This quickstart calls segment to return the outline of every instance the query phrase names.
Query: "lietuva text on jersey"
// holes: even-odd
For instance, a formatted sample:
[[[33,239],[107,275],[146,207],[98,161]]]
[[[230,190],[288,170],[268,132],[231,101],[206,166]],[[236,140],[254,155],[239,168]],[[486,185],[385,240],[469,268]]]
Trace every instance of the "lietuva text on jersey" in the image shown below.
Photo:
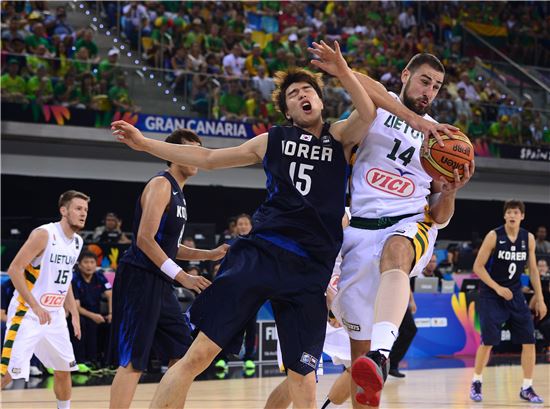
[[[50,256],[49,260],[51,263],[62,264],[70,265],[72,267],[77,262],[77,258],[72,256],[68,256],[63,254],[55,254],[51,253]]]
[[[319,136],[313,135],[308,131],[295,126],[275,126],[268,131],[268,142],[263,162],[266,177],[267,198],[254,215],[252,235],[256,235],[300,254],[304,253],[325,265],[331,271],[342,241],[342,232],[341,221],[344,211],[348,165],[344,153],[343,145],[330,134],[330,124],[325,124]]]
[[[422,140],[424,136],[423,133],[416,130],[411,127],[407,122],[400,118],[392,114],[389,114],[384,122],[384,127],[396,129],[406,134],[409,133],[411,137],[415,139],[419,138],[419,136]]]

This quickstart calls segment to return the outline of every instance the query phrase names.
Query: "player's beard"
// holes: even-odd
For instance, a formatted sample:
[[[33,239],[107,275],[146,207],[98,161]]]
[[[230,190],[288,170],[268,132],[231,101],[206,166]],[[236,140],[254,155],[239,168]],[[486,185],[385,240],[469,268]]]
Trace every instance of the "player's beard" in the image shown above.
[[[416,103],[417,100],[413,98],[408,95],[409,85],[409,83],[410,79],[405,85],[403,95],[403,101],[404,105],[412,111],[421,116],[425,115],[429,110],[431,106],[431,104],[427,104],[425,108],[419,107]]]

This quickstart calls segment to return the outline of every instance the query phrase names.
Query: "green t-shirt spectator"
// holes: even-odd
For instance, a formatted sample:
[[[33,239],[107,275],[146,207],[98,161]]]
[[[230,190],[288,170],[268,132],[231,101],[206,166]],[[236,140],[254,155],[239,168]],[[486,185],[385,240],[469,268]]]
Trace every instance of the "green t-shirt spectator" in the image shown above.
[[[239,33],[243,33],[244,29],[245,29],[245,25],[244,21],[237,21],[236,19],[232,19],[226,24],[231,28],[232,28],[234,32]]]
[[[276,42],[270,41],[269,41],[263,51],[262,56],[265,58],[269,59],[271,58],[275,58],[277,50],[281,48],[285,49],[284,48],[284,45],[280,42],[274,43]]]
[[[40,88],[40,84],[42,80],[37,76],[35,75],[28,80],[26,88],[27,92],[27,97],[30,99],[36,99],[36,94]],[[53,88],[51,80],[47,77],[45,80],[45,85],[43,89],[43,96],[53,95]]]
[[[32,35],[26,37],[24,41],[26,45],[26,46],[34,48],[38,47],[40,45],[44,45],[48,50],[52,52],[55,51],[53,46],[52,45],[49,40],[43,37],[39,37],[34,34],[30,34]]]
[[[107,79],[109,83],[109,85],[116,75],[117,72],[119,71],[117,66],[110,63],[110,61],[106,58],[102,60],[101,60],[98,66],[98,78],[103,78],[103,74],[107,72],[109,74]]]
[[[30,72],[35,72],[37,71],[39,66],[42,65],[49,71],[50,67],[49,61],[48,60],[35,55],[27,55],[26,58],[26,63],[27,67],[32,71]]]
[[[288,64],[286,60],[285,61],[277,60],[279,59],[274,59],[268,66],[269,71],[271,75],[273,75],[278,71],[283,71],[287,69],[288,68]]]
[[[62,95],[66,93],[67,91],[67,86],[64,81],[58,81],[54,88],[54,95],[57,97]],[[68,101],[80,100],[80,92],[79,88],[76,84],[72,91],[69,95]]]
[[[84,47],[88,49],[90,57],[93,58],[98,55],[98,48],[94,41],[87,41],[82,38],[81,38],[76,41],[76,42],[75,46],[77,53],[80,48]]]
[[[501,141],[504,142],[508,141],[510,137],[510,129],[508,126],[504,126],[504,128],[499,127],[499,122],[495,122],[490,125],[489,130],[489,135],[493,138]]]
[[[74,60],[73,65],[75,69],[77,75],[83,74],[83,73],[87,72],[91,72],[91,63],[81,60]]]
[[[125,88],[116,86],[112,86],[114,87],[111,87],[108,93],[109,98],[113,101],[116,101],[127,104],[130,102],[128,90]]]
[[[223,40],[221,38],[209,34],[204,37],[204,43],[206,51],[209,52],[219,53],[223,50],[224,44]]]
[[[0,80],[1,82],[1,89],[7,92],[12,93],[18,93],[25,94],[26,88],[26,83],[22,76],[17,75],[14,79],[7,73],[2,75]]]
[[[471,122],[469,126],[468,127],[467,133],[470,138],[476,139],[485,137],[487,134],[487,127],[482,121],[478,124]]]
[[[296,57],[300,57],[303,54],[302,51],[301,47],[296,43],[292,44],[289,42],[290,43],[286,43],[284,47],[286,51],[291,53],[295,55]]]
[[[241,115],[245,112],[246,104],[244,99],[240,95],[224,93],[220,98],[219,105],[229,112],[237,115]]]

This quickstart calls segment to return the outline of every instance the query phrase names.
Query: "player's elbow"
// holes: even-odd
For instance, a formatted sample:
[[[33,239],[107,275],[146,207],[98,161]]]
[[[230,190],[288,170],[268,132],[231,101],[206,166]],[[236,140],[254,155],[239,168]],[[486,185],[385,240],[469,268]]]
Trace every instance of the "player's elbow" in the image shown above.
[[[142,251],[146,253],[147,253],[152,241],[154,241],[154,237],[146,233],[139,232],[137,238],[136,243],[138,248]]]

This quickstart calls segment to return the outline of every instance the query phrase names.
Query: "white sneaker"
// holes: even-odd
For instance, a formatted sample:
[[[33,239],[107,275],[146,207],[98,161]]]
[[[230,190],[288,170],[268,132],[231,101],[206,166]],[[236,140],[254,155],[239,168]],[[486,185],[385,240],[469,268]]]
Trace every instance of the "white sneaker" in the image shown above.
[[[43,373],[38,367],[34,366],[30,366],[29,376],[34,376],[38,377],[43,375]]]

